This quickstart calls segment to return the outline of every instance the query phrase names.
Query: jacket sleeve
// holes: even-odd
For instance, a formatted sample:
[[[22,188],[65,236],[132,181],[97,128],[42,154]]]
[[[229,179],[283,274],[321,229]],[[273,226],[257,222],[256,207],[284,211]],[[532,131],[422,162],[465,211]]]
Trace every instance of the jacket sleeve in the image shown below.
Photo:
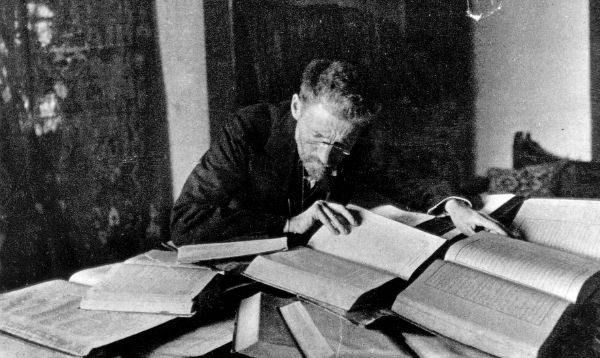
[[[287,218],[285,216],[237,208],[234,199],[237,193],[244,189],[245,185],[248,181],[248,157],[251,149],[247,138],[248,134],[243,127],[242,121],[237,117],[226,123],[222,131],[213,141],[210,147],[193,170],[186,181],[179,197],[174,204],[171,215],[171,239],[177,245],[224,241],[237,236],[270,235],[281,235]]]
[[[393,198],[397,201],[410,209],[425,212],[436,215],[444,212],[444,205],[447,200],[453,198],[467,202],[470,206],[470,202],[462,196],[459,192],[450,182],[436,178],[415,178],[396,182]]]

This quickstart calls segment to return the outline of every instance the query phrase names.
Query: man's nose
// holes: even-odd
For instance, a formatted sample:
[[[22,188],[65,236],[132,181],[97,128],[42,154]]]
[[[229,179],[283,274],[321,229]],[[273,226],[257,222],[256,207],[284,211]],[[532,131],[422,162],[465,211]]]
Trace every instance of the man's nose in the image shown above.
[[[331,163],[332,158],[331,153],[332,155],[332,146],[324,143],[323,143],[319,146],[317,156],[321,162],[322,163],[327,166],[331,166],[336,163]]]

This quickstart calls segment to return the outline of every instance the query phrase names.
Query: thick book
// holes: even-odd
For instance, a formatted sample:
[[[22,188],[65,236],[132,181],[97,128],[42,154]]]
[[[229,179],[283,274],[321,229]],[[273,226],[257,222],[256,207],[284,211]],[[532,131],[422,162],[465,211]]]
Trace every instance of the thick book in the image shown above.
[[[302,351],[296,342],[281,314],[280,308],[298,300],[293,298],[282,298],[263,293],[258,293],[240,302],[234,334],[233,351],[239,354],[250,357],[303,357]],[[335,355],[339,357],[412,357],[404,346],[391,337],[379,331],[367,329],[353,324],[344,318],[309,302],[302,302],[311,320]]]
[[[513,227],[520,229],[523,238],[519,240],[481,232],[450,246],[443,260],[437,260],[407,288],[397,296],[392,310],[401,316],[425,328],[495,355],[514,357],[537,357],[547,350],[550,338],[564,323],[573,304],[586,302],[600,288],[600,255],[592,250],[600,241],[600,231],[597,224],[600,211],[600,201],[553,199],[529,199],[524,202],[513,222]],[[548,225],[554,229],[547,230]]]
[[[85,356],[113,343],[166,323],[175,318],[171,316],[149,314],[83,310],[79,309],[79,303],[89,287],[61,280],[53,280],[6,293],[0,295],[0,332],[4,333],[0,337],[0,351],[2,357],[20,357],[27,356],[60,357],[67,354],[74,356]]]
[[[149,253],[143,254],[111,267],[98,284],[89,289],[82,300],[80,307],[86,310],[100,310],[134,312],[156,313],[183,316],[191,316],[204,301],[209,300],[217,286],[214,278],[219,274],[206,268],[193,265],[182,265],[175,262],[175,252],[153,250]]]
[[[312,237],[307,246],[284,252],[256,257],[243,273],[250,278],[321,303],[333,306],[346,311],[357,309],[373,304],[375,299],[396,285],[396,279],[407,280],[445,243],[444,239],[406,225],[396,222],[355,206],[349,206],[354,213],[360,217],[361,224],[348,235],[333,235],[326,228],[322,228]]]
[[[177,260],[181,263],[192,263],[204,261],[217,260],[256,255],[278,251],[282,251],[287,249],[287,237],[249,236],[247,237],[239,237],[233,238],[229,241],[214,243],[210,243],[187,245],[180,246],[177,250]]]

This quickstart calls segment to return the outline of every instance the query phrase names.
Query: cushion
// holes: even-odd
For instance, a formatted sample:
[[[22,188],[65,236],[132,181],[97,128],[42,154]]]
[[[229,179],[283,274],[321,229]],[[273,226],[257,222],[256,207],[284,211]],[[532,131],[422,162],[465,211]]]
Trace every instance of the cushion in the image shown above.
[[[555,196],[555,190],[557,186],[557,175],[565,163],[564,161],[556,161],[556,162],[534,165],[530,165],[520,169],[490,168],[487,173],[489,181],[488,193],[512,193],[528,197],[537,196],[541,196],[548,197]]]

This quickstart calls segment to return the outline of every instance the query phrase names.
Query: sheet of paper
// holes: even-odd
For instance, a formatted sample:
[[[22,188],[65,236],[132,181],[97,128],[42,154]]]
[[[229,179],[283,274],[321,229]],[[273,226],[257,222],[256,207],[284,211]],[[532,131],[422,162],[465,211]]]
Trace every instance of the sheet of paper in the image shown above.
[[[358,207],[349,205],[350,209],[360,217],[361,224],[353,229],[349,235],[334,235],[326,227],[322,227],[311,239],[308,245],[316,250],[324,252],[355,262],[382,270],[407,280],[411,277],[415,270],[421,266],[435,251],[441,247],[445,240],[439,237],[383,217]]]
[[[106,345],[149,329],[169,321],[174,317],[169,316],[146,314],[79,310],[79,302],[89,287],[60,280],[54,280],[0,295],[0,330],[27,340],[68,353],[81,356],[88,354],[92,349]]]
[[[600,200],[552,199],[527,199],[520,208],[513,222],[513,227],[519,230],[524,238],[529,241],[595,258],[600,260]]]
[[[600,271],[600,262],[573,254],[539,245],[486,232],[480,232],[451,246],[446,253],[446,260],[451,261],[513,281],[555,295],[572,302],[576,302],[581,289],[588,278]]]
[[[563,313],[569,305],[568,301],[456,264],[437,260],[406,289],[398,295],[392,309],[401,316],[423,327],[494,355],[516,357],[536,357],[539,349],[549,335]]]

